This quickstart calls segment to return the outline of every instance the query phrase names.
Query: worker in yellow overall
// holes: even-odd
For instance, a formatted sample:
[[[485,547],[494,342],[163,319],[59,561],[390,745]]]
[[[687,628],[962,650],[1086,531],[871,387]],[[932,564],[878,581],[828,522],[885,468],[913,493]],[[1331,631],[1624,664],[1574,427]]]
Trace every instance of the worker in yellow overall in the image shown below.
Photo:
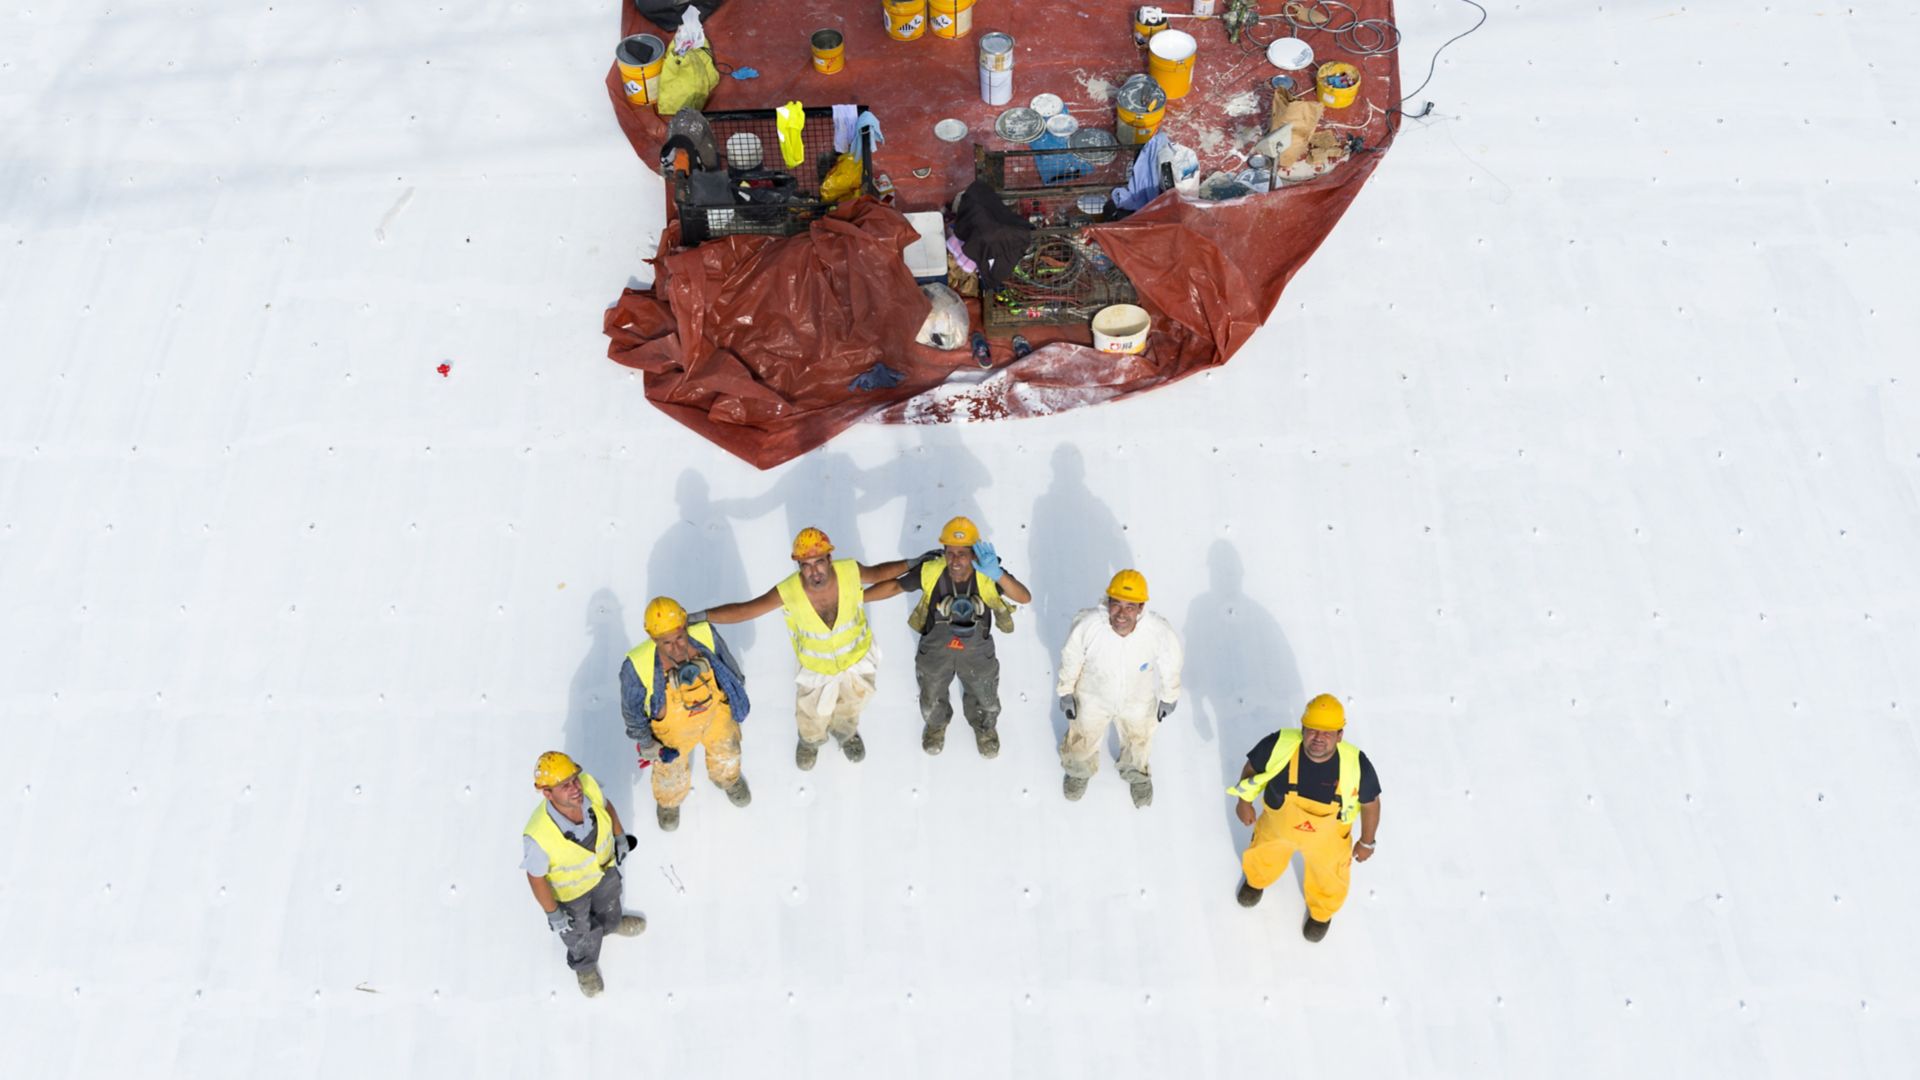
[[[783,610],[797,661],[795,712],[798,735],[795,760],[801,770],[814,768],[820,747],[832,736],[850,763],[864,759],[864,743],[857,729],[861,713],[876,690],[879,655],[864,612],[865,588],[900,575],[909,565],[902,559],[869,567],[852,559],[833,559],[834,544],[821,529],[808,527],[796,534],[790,553],[798,569],[755,599],[716,606],[696,615],[713,624],[731,624],[753,619],[777,609]]]
[[[691,788],[691,753],[697,746],[704,750],[708,777],[738,808],[748,805],[752,796],[741,770],[740,724],[751,709],[741,673],[724,641],[706,621],[690,622],[683,606],[670,598],[660,597],[648,602],[643,621],[649,639],[630,651],[620,673],[622,711],[627,733],[635,741],[642,769],[651,766],[658,826],[668,832],[678,827],[681,806]]]
[[[991,631],[1012,632],[1014,603],[1031,603],[1031,591],[1002,565],[998,554],[969,518],[955,517],[940,532],[941,549],[917,560],[900,576],[866,591],[869,602],[917,589],[923,595],[907,622],[920,636],[915,665],[924,725],[921,745],[926,753],[936,756],[944,747],[945,731],[952,718],[951,686],[956,677],[961,684],[963,708],[981,757],[994,758],[1001,748],[996,723],[1001,707],[998,692],[999,667]]]
[[[620,865],[631,847],[616,810],[593,778],[561,751],[548,751],[537,759],[533,783],[543,796],[523,830],[523,868],[527,874],[532,893],[565,946],[568,965],[575,972],[580,989],[588,997],[596,996],[605,986],[597,964],[606,933],[632,937],[646,929],[645,916],[623,914]]]
[[[1345,724],[1344,708],[1336,698],[1323,694],[1308,703],[1299,729],[1283,729],[1262,739],[1250,752],[1239,784],[1227,791],[1241,801],[1235,810],[1240,821],[1255,828],[1242,858],[1244,877],[1237,896],[1244,908],[1258,904],[1265,889],[1284,874],[1295,851],[1303,856],[1303,886],[1308,912],[1302,931],[1308,941],[1319,942],[1348,894],[1352,861],[1366,862],[1374,852],[1380,815],[1378,778],[1368,757],[1343,739]],[[1360,839],[1351,842],[1351,826],[1357,817],[1361,827]],[[1264,803],[1256,822],[1254,800]]]

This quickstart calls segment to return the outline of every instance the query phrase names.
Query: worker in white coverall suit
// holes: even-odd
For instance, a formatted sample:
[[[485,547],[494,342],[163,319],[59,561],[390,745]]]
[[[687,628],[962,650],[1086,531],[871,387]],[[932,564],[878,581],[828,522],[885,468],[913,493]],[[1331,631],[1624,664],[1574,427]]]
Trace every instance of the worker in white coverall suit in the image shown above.
[[[1138,571],[1126,569],[1113,576],[1104,607],[1085,609],[1077,614],[1062,652],[1056,692],[1070,725],[1060,745],[1066,799],[1079,800],[1096,768],[1109,724],[1117,726],[1121,745],[1117,769],[1128,783],[1135,807],[1151,805],[1152,789],[1148,758],[1154,731],[1179,702],[1184,651],[1176,632],[1165,617],[1144,610],[1148,597],[1146,580]]]

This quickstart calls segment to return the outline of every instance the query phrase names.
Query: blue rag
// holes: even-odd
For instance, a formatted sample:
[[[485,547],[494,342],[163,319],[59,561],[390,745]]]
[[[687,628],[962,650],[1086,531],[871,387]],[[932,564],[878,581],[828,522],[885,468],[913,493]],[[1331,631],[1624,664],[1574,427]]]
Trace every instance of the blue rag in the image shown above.
[[[759,77],[759,73],[756,68],[748,67],[742,67],[736,69],[731,73],[731,77],[736,80],[747,80]]]
[[[1113,189],[1112,198],[1116,206],[1127,211],[1141,210],[1159,194],[1159,164],[1162,153],[1167,149],[1170,139],[1163,133],[1156,133],[1140,150],[1135,160],[1127,187]]]
[[[878,119],[871,111],[867,110],[860,113],[857,123],[858,130],[867,134],[870,145],[876,149],[884,143],[884,137]],[[858,147],[859,141],[856,137],[855,144]]]
[[[890,388],[897,385],[905,379],[904,374],[891,368],[883,362],[877,362],[871,367],[854,378],[849,385],[850,390],[861,392]]]

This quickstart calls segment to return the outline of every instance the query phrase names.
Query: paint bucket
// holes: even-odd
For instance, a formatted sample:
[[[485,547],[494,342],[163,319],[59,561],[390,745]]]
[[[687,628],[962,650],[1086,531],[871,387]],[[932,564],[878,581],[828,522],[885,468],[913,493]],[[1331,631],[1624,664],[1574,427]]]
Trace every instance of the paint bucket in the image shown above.
[[[981,39],[979,47],[979,65],[983,70],[1007,72],[1011,72],[1014,66],[1014,38],[1010,34],[995,31],[985,34]]]
[[[991,105],[1003,105],[1009,103],[1012,97],[1013,75],[1012,70],[992,70],[982,66],[979,71],[982,100]]]
[[[1167,28],[1167,19],[1162,9],[1151,6],[1143,6],[1135,9],[1133,20],[1133,37],[1137,47],[1146,47],[1151,37]]]
[[[955,39],[967,36],[972,30],[972,10],[976,0],[928,0],[930,26],[935,36],[947,39]]]
[[[816,71],[822,74],[835,74],[844,68],[844,36],[840,31],[833,29],[819,29],[811,35],[812,64]]]
[[[1268,60],[1274,67],[1284,70],[1297,70],[1305,68],[1312,63],[1314,56],[1313,50],[1308,43],[1297,37],[1276,38],[1268,47],[1266,54]]]
[[[1153,36],[1149,43],[1148,73],[1165,91],[1170,100],[1182,98],[1191,90],[1197,47],[1196,39],[1184,31],[1167,30]]]
[[[1139,145],[1151,140],[1163,118],[1167,101],[1167,93],[1149,77],[1136,75],[1123,84],[1115,98],[1116,136],[1121,145]]]
[[[616,49],[616,59],[627,101],[635,105],[652,104],[658,100],[660,79],[666,51],[664,42],[652,34],[638,34],[623,39]]]
[[[923,35],[927,24],[927,0],[883,0],[883,21],[888,37],[895,40],[906,41],[918,39]]]
[[[1136,305],[1123,304],[1104,307],[1094,315],[1091,322],[1093,345],[1098,352],[1119,354],[1138,354],[1144,350],[1151,325],[1151,318],[1148,312]]]
[[[1353,65],[1343,62],[1330,62],[1321,65],[1317,71],[1316,82],[1321,103],[1328,108],[1340,109],[1352,105],[1358,94],[1361,82],[1361,74]]]

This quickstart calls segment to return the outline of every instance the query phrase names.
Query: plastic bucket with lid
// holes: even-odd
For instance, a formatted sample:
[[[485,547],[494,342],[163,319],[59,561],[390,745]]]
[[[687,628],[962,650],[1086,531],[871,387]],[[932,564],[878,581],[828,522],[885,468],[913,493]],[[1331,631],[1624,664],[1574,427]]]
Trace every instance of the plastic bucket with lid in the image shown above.
[[[1330,62],[1321,65],[1317,70],[1316,81],[1320,102],[1327,108],[1344,108],[1353,104],[1358,94],[1361,83],[1361,73],[1353,65],[1343,62]]]
[[[1192,35],[1180,30],[1166,30],[1153,36],[1149,41],[1148,73],[1165,91],[1170,100],[1183,98],[1191,89],[1198,42]]]
[[[927,23],[927,0],[883,0],[883,19],[888,38],[904,41],[919,39],[924,33]]]
[[[616,59],[627,101],[635,106],[656,103],[659,95],[659,83],[666,51],[664,41],[651,34],[638,34],[623,39],[616,48]]]
[[[928,0],[930,26],[935,36],[948,39],[955,39],[967,36],[972,28],[972,10],[976,0]]]
[[[1124,354],[1138,354],[1144,350],[1151,325],[1151,318],[1148,312],[1136,305],[1122,304],[1104,307],[1093,316],[1091,326],[1094,348],[1100,352]]]
[[[832,74],[841,71],[844,66],[844,35],[837,29],[819,29],[811,35],[812,62],[815,70],[823,74]]]
[[[1121,145],[1141,145],[1151,139],[1164,117],[1168,94],[1153,79],[1143,76],[1134,76],[1123,85],[1115,97],[1116,137]]]

